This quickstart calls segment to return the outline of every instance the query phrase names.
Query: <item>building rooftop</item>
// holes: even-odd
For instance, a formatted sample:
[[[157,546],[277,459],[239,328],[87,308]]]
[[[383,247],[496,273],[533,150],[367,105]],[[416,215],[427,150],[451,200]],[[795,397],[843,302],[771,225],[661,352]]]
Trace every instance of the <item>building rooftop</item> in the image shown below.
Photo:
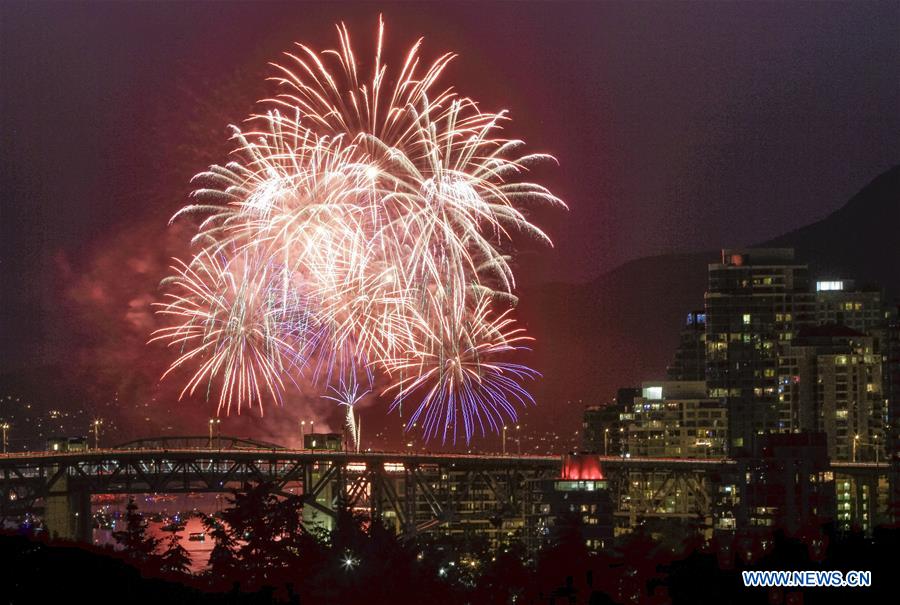
[[[664,381],[651,381],[642,383],[642,396],[646,399],[707,399],[707,386],[705,381]]]
[[[721,256],[721,264],[727,266],[732,266],[736,267],[754,265],[792,265],[797,264],[795,260],[795,253],[793,248],[746,248],[744,249],[722,249]]]

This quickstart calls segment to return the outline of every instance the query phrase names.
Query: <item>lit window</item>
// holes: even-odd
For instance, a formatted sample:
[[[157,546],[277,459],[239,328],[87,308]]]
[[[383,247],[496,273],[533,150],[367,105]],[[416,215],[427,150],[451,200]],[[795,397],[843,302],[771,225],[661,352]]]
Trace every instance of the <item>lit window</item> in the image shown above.
[[[662,386],[654,386],[650,387],[645,387],[643,390],[643,395],[645,399],[652,400],[661,400],[663,395],[662,394]]]
[[[819,281],[816,285],[816,291],[838,291],[843,290],[843,281]]]

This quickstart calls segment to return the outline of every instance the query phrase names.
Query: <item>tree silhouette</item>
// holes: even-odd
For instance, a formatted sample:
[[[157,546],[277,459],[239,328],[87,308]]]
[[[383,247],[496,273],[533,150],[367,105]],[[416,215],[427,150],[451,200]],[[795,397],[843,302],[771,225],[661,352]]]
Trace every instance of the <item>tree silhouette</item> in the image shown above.
[[[161,540],[148,535],[148,523],[139,512],[134,497],[130,497],[126,509],[124,530],[113,532],[113,537],[122,547],[126,557],[141,566],[148,567],[157,560],[156,550]]]
[[[186,549],[180,543],[181,538],[177,532],[184,528],[181,526],[173,526],[170,531],[170,536],[166,542],[166,549],[160,559],[160,568],[164,573],[175,575],[185,575],[190,573],[191,558]]]
[[[473,601],[487,605],[503,605],[516,602],[523,594],[532,574],[526,568],[523,563],[525,553],[523,548],[509,548],[498,553],[492,562],[487,564],[477,580],[473,593]]]
[[[1,584],[20,597],[11,602],[48,602],[67,597],[64,591],[90,573],[106,579],[95,588],[108,597],[99,603],[135,596],[131,601],[249,604],[266,603],[365,605],[426,602],[430,605],[540,603],[606,605],[610,603],[692,605],[778,603],[785,605],[842,602],[890,602],[881,595],[891,588],[877,578],[890,578],[896,565],[894,553],[900,532],[897,528],[879,527],[871,535],[821,532],[796,536],[757,531],[761,546],[756,557],[720,557],[721,551],[754,546],[745,535],[722,536],[697,546],[687,556],[660,544],[651,531],[639,529],[618,541],[617,546],[597,555],[586,550],[577,518],[560,518],[550,544],[532,568],[522,547],[486,548],[470,535],[429,533],[399,537],[377,516],[361,515],[343,499],[334,514],[334,530],[306,531],[301,524],[302,499],[266,492],[270,485],[241,489],[223,514],[245,529],[232,529],[227,522],[206,516],[204,523],[217,541],[207,577],[216,570],[218,583],[205,586],[223,594],[191,592],[190,579],[176,554],[180,544],[174,533],[158,568],[166,570],[163,580],[141,577],[131,565],[99,548],[78,549],[0,533],[0,553],[10,580]],[[744,588],[740,573],[749,570],[871,570],[874,583],[870,588],[834,588],[820,590]],[[152,553],[146,527],[133,502],[129,503],[125,529],[115,534],[127,553]],[[251,534],[265,523],[273,545],[261,556]],[[256,562],[262,558],[272,563],[264,576]],[[812,552],[807,543],[811,536],[824,544]],[[43,582],[52,573],[62,574],[63,582]]]
[[[204,515],[203,522],[215,542],[206,573],[210,586],[219,589],[227,589],[237,582],[242,590],[258,590],[264,587],[286,587],[291,584],[297,569],[308,567],[315,568],[320,558],[318,541],[303,528],[301,520],[302,499],[296,496],[278,497],[272,483],[262,482],[254,485],[246,484],[243,489],[233,491],[228,500],[229,506],[219,513],[220,519]]]
[[[269,575],[284,563],[276,558],[277,547],[274,542],[281,532],[270,523],[271,513],[275,505],[276,498],[271,492],[271,486],[267,483],[260,483],[254,486],[247,486],[242,490],[236,491],[228,502],[232,505],[221,512],[221,518],[227,526],[232,541],[235,546],[235,555],[240,564],[242,580],[250,587],[261,587],[268,583]]]
[[[207,568],[204,572],[209,585],[214,590],[224,590],[230,588],[236,580],[238,565],[235,540],[226,525],[214,516],[201,513],[201,521],[206,531],[214,542],[210,555]]]

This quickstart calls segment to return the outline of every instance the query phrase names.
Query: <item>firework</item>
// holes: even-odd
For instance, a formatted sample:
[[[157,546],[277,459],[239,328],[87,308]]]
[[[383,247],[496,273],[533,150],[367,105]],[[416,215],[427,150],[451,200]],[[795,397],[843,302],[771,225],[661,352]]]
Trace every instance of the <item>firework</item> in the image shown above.
[[[264,394],[277,402],[284,387],[285,356],[292,348],[277,328],[281,314],[280,299],[271,296],[271,276],[265,267],[259,267],[242,254],[227,262],[202,250],[189,265],[182,263],[172,267],[176,275],[167,280],[172,292],[167,294],[168,302],[161,304],[160,314],[177,316],[179,323],[156,331],[151,340],[167,340],[170,347],[178,347],[182,353],[170,366],[167,375],[180,367],[196,362],[199,366],[182,391],[182,396],[188,392],[192,394],[204,383],[210,385],[216,377],[222,378],[217,407],[229,413],[233,404],[240,410],[242,403],[258,403],[261,413]]]
[[[370,393],[370,389],[362,390],[355,374],[351,374],[347,380],[341,380],[338,386],[329,386],[332,395],[323,395],[323,398],[333,401],[339,405],[346,407],[346,427],[351,438],[353,448],[358,452],[361,444],[361,424],[355,413],[355,406]],[[368,380],[371,384],[371,375]]]
[[[352,409],[382,374],[390,381],[385,393],[393,397],[392,408],[412,399],[415,410],[410,425],[421,419],[426,438],[453,439],[462,433],[468,442],[475,432],[497,431],[504,418],[515,419],[517,406],[532,401],[521,382],[536,376],[533,371],[506,359],[531,340],[513,325],[514,275],[509,262],[512,237],[523,234],[550,244],[549,238],[527,219],[524,209],[536,202],[562,206],[562,202],[541,185],[522,181],[531,164],[550,158],[540,154],[521,154],[522,142],[498,136],[506,113],[485,113],[472,100],[438,87],[439,77],[455,55],[447,54],[421,70],[420,39],[408,53],[398,74],[390,74],[382,59],[384,24],[380,24],[371,77],[362,79],[346,28],[338,26],[340,49],[319,53],[299,44],[300,52],[287,54],[288,64],[276,67],[279,93],[263,104],[268,108],[250,118],[253,128],[235,129],[236,159],[195,176],[195,201],[175,216],[198,215],[202,217],[194,243],[200,249],[192,260],[175,268],[174,291],[159,312],[175,318],[176,324],[155,333],[154,340],[166,340],[183,351],[170,370],[190,364],[199,364],[183,393],[193,393],[201,384],[221,384],[219,407],[262,402],[263,394],[279,402],[285,383],[306,372],[334,394],[327,397],[348,409],[347,424],[358,446],[358,426]],[[369,389],[363,389],[356,376],[365,376]]]
[[[405,399],[419,402],[408,422],[414,425],[421,421],[426,439],[438,437],[445,443],[449,437],[455,443],[460,430],[469,442],[473,433],[497,432],[504,423],[503,418],[516,418],[516,403],[524,405],[534,401],[519,382],[536,377],[536,372],[523,365],[502,360],[504,356],[526,348],[526,343],[532,340],[521,328],[515,328],[509,309],[496,316],[492,313],[487,297],[482,297],[460,323],[434,312],[432,325],[422,325],[415,353],[403,358],[385,361],[386,370],[400,377],[387,389],[398,391],[391,407],[396,407]]]

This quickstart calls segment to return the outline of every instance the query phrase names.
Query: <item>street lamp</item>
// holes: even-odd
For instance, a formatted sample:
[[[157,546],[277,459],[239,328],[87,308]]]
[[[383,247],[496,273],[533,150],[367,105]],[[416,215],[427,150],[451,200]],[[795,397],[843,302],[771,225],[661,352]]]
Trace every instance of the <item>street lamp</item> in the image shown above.
[[[604,456],[608,456],[608,446],[609,432],[609,428],[605,428],[604,431]]]
[[[301,432],[301,447],[305,448],[304,436],[305,434],[305,428],[307,424],[307,420],[303,420],[300,422]],[[311,436],[314,432],[314,420],[308,421],[310,429],[309,433]]]
[[[859,435],[857,433],[854,437],[852,444],[852,461],[856,463],[856,457],[857,447],[859,439]]]
[[[3,422],[0,426],[2,429],[2,436],[3,454],[7,453],[8,449],[8,431],[10,426],[7,422]]]
[[[94,449],[97,450],[99,449],[99,427],[103,424],[103,420],[98,418],[92,422],[92,426],[94,434]]]
[[[209,448],[212,449],[213,445],[213,432],[215,428],[216,443],[218,448],[220,446],[219,441],[220,434],[219,427],[221,420],[218,418],[210,418],[209,421]]]
[[[517,454],[521,456],[521,445],[520,426],[518,423],[515,428],[517,432],[516,436],[517,444]]]
[[[506,436],[507,428],[508,428],[505,424],[502,428],[502,454],[505,455],[506,453]]]

